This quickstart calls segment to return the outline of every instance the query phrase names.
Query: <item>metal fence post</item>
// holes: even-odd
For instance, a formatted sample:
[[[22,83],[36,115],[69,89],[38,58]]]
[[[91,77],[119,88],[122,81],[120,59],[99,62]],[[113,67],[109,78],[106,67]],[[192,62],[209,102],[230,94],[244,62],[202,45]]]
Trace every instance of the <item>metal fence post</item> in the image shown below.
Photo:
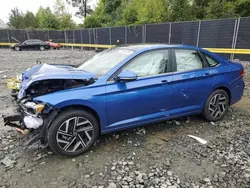
[[[144,43],[144,25],[142,25],[142,43]]]
[[[88,34],[89,38],[89,44],[91,44],[91,38],[90,29],[88,29],[88,32],[89,36]]]
[[[64,43],[66,43],[66,30],[64,30]]]
[[[22,30],[25,31],[27,39],[30,39],[29,32],[28,30]]]
[[[96,38],[96,44],[99,44],[98,37],[98,31],[97,33],[98,29],[99,28],[95,28],[95,30],[96,36],[95,34]]]
[[[144,43],[146,43],[147,39],[147,24],[145,24],[144,29]]]
[[[234,41],[232,42],[234,42],[233,47],[233,49],[235,49],[237,45],[238,36],[240,24],[241,19],[240,17],[237,21],[236,19],[237,23],[237,24],[234,37]],[[236,54],[231,54],[231,55],[230,59],[233,60],[235,55]]]
[[[75,43],[75,30],[73,30],[73,39],[72,43]],[[72,47],[72,51],[74,49],[73,45]]]
[[[93,31],[94,40],[94,44],[96,44],[96,35],[95,28],[93,28],[92,33]]]
[[[233,35],[232,40],[232,44],[231,48],[234,49],[235,39],[236,32],[237,28],[237,19],[235,19],[235,22]],[[233,60],[234,56],[234,54],[231,54],[230,56],[230,60]]]
[[[7,33],[8,41],[10,44],[10,38],[9,31],[10,30],[6,29]]]
[[[112,45],[112,36],[111,27],[109,27],[109,35],[110,41],[110,45]]]
[[[64,30],[64,43],[67,43],[67,37],[66,30]]]
[[[171,31],[172,23],[170,23],[169,30],[169,45],[171,42]]]
[[[80,36],[81,38],[81,45],[83,42],[82,30],[80,30],[81,34]],[[83,47],[81,47],[81,50],[83,50]]]
[[[199,21],[198,30],[197,37],[197,41],[196,46],[199,47],[200,33],[201,25],[201,21]]]
[[[127,26],[123,27],[125,28],[125,44],[127,44]]]

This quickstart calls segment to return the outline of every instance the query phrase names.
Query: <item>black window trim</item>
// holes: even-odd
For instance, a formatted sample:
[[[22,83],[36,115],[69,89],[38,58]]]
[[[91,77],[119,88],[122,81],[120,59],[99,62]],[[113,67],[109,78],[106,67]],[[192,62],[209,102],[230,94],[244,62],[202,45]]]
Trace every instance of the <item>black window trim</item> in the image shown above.
[[[168,74],[171,73],[172,73],[172,69],[173,65],[172,57],[171,48],[159,48],[157,49],[151,49],[138,54],[127,62],[114,73],[107,79],[107,82],[111,82],[115,81],[113,79],[120,73],[123,68],[136,58],[140,56],[141,55],[152,52],[153,51],[162,51],[164,50],[168,52],[168,58],[170,65],[168,68],[167,66],[168,70],[165,70],[166,72],[162,74],[153,75],[141,77],[137,77],[140,79],[144,78],[148,78],[155,77]]]

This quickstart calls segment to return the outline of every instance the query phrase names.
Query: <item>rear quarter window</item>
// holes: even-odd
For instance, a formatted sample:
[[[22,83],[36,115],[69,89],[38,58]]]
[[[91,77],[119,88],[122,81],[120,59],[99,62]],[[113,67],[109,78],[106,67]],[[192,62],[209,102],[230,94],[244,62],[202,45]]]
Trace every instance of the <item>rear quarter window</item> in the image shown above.
[[[207,61],[209,66],[212,67],[216,67],[219,63],[211,57],[205,54],[204,53],[204,57],[205,57]]]

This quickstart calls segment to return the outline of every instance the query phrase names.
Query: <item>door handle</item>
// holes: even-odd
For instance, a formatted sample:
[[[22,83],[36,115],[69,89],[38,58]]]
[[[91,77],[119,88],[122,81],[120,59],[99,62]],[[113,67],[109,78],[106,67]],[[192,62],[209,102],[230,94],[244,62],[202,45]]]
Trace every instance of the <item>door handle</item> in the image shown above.
[[[209,76],[210,74],[211,73],[206,73],[202,76]]]
[[[163,80],[160,82],[164,83],[168,83],[168,81],[167,80]]]
[[[196,78],[197,78],[197,75],[191,75],[190,77],[191,79]]]

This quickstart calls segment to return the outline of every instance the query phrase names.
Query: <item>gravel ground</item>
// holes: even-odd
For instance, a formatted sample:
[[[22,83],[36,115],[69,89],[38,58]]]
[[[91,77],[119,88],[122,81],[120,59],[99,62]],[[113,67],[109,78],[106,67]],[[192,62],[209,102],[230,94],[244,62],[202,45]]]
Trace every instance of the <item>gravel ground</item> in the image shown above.
[[[226,187],[245,188],[250,187],[250,109],[250,94],[249,90],[250,82],[250,67],[248,62],[242,62],[245,67],[246,90],[243,99],[237,104],[231,107],[226,117],[222,121],[209,123],[195,116],[149,125],[144,127],[101,136],[95,146],[87,153],[75,158],[68,158],[55,155],[48,149],[42,149],[38,147],[24,147],[25,138],[11,129],[2,128],[3,121],[0,121],[0,187],[73,187],[77,188],[86,187],[94,187],[99,188],[104,187],[115,188],[122,187],[126,188],[133,187],[188,188],[219,188]],[[51,63],[78,64],[95,53],[87,52],[66,50],[39,52],[14,52],[7,50],[0,50],[0,94],[0,113],[11,110],[11,101],[8,91],[5,86],[6,78],[11,77],[34,64],[37,59]],[[209,142],[204,145],[187,136],[188,134],[199,136]]]

